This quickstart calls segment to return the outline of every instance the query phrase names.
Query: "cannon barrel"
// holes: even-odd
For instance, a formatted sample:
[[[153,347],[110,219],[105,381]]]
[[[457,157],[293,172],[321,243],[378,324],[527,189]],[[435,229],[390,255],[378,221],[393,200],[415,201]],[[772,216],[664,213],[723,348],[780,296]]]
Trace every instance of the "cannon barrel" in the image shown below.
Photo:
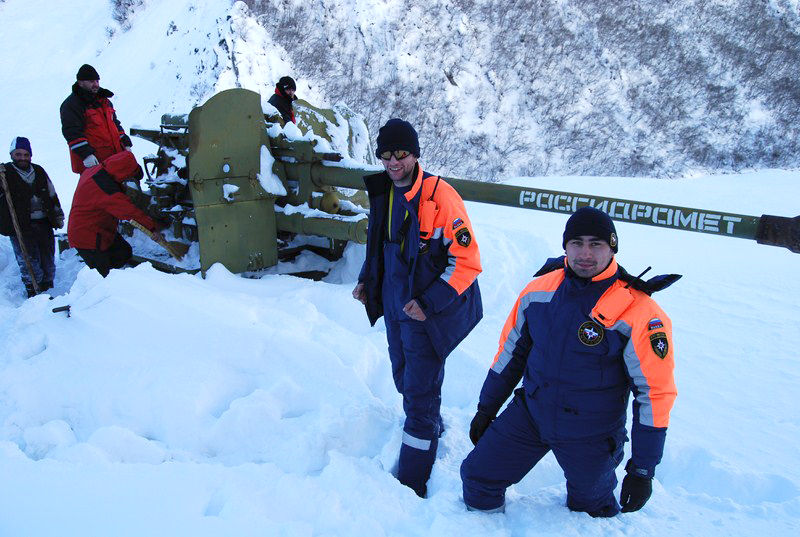
[[[791,218],[769,215],[755,216],[648,202],[568,192],[539,189],[531,187],[472,181],[458,178],[441,177],[451,184],[464,200],[567,214],[571,214],[580,207],[590,205],[606,212],[613,219],[617,221],[754,240],[761,244],[785,247],[796,253],[800,253],[800,217]],[[311,168],[311,179],[316,185],[364,189],[363,176],[375,172],[374,169],[343,168],[316,162]]]
[[[363,176],[382,171],[382,166],[352,165],[313,136],[289,140],[282,129],[273,130],[274,120],[262,112],[260,95],[245,89],[230,89],[217,94],[187,115],[163,115],[158,130],[135,128],[130,133],[159,144],[158,157],[144,160],[158,170],[156,192],[165,193],[182,190],[182,195],[161,195],[154,205],[175,223],[175,229],[189,229],[192,240],[198,240],[203,272],[214,262],[222,262],[233,272],[253,271],[275,265],[279,260],[278,232],[329,237],[332,251],[343,251],[343,241],[365,242],[367,225]],[[604,211],[614,220],[658,227],[754,240],[761,244],[785,247],[800,254],[800,219],[769,215],[755,216],[626,199],[443,177],[467,201],[568,214],[587,204]],[[305,127],[309,131],[334,118],[311,107]],[[317,208],[339,213],[339,196],[349,196],[344,213],[324,216]],[[362,194],[332,193],[334,188],[351,189]],[[185,167],[174,162],[179,156],[186,157]],[[320,194],[334,201],[321,204]],[[185,225],[187,219],[196,226]]]

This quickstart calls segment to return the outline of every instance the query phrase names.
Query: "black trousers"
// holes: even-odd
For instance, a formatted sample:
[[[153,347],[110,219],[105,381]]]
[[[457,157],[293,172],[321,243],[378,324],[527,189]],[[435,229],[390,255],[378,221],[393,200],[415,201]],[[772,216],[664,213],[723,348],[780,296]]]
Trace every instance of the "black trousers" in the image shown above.
[[[95,269],[105,278],[112,268],[121,268],[129,261],[132,255],[132,249],[129,243],[118,233],[117,233],[113,242],[109,248],[105,251],[90,249],[77,249],[78,253],[85,262],[88,267]]]

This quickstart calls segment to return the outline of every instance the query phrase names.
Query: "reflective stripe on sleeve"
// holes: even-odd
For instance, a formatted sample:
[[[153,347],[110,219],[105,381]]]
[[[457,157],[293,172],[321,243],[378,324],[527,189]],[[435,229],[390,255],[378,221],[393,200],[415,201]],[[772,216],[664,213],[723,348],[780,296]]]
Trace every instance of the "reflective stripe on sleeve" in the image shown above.
[[[637,354],[632,338],[626,345],[623,355],[630,376],[637,390],[636,401],[640,404],[639,411],[639,422],[644,425],[654,427],[653,407],[650,396],[650,387],[646,378],[642,371],[640,358]]]

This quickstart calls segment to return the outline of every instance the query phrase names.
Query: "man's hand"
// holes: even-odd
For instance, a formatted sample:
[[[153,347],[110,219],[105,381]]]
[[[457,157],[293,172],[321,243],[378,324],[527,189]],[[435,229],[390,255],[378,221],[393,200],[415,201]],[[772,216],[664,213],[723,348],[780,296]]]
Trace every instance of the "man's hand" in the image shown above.
[[[364,282],[359,282],[353,290],[352,293],[353,298],[357,300],[366,306],[367,299]]]
[[[645,505],[652,493],[652,478],[644,477],[633,474],[627,474],[623,480],[620,497],[620,502],[623,513],[637,511]]]
[[[427,317],[417,301],[415,299],[411,299],[403,308],[404,313],[409,317],[414,320],[419,321],[425,321]]]
[[[54,229],[61,229],[64,225],[64,218],[62,217],[56,220]]]
[[[83,165],[87,168],[98,165],[99,163],[98,159],[97,158],[94,154],[91,154],[83,160]]]
[[[469,437],[473,444],[476,445],[494,419],[494,417],[480,410],[478,411],[472,420],[470,426]]]

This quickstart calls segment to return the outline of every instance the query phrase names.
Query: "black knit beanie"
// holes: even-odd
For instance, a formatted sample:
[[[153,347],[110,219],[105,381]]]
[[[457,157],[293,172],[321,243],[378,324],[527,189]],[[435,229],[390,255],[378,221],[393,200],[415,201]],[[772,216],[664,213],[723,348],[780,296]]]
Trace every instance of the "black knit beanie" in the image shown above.
[[[100,77],[95,68],[87,64],[83,64],[80,68],[77,73],[76,78],[78,81],[99,80]]]
[[[296,91],[296,83],[291,77],[287,76],[281,77],[276,85],[278,88],[284,91],[290,89]]]
[[[568,241],[576,237],[585,236],[593,236],[601,239],[607,242],[615,254],[618,250],[618,239],[613,221],[605,212],[590,206],[586,206],[579,209],[571,215],[566,224],[563,236],[562,248],[565,248]]]
[[[420,150],[417,132],[409,122],[396,118],[387,121],[385,125],[379,129],[377,140],[376,156],[380,158],[380,154],[386,151],[403,150],[411,151],[418,159],[420,155]]]

